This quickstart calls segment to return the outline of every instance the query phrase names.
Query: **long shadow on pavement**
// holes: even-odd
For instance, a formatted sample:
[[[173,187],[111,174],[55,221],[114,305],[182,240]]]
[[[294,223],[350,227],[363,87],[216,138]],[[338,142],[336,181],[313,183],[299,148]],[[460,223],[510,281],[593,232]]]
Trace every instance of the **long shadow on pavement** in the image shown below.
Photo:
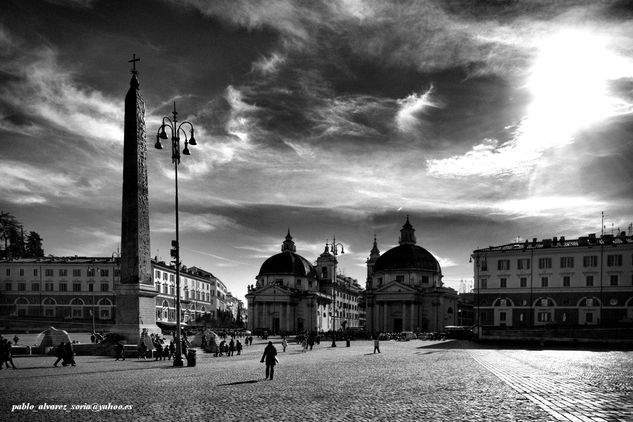
[[[246,381],[239,381],[230,383],[220,384],[216,385],[219,387],[220,386],[228,386],[244,384],[250,384],[259,382],[259,380],[250,380]]]

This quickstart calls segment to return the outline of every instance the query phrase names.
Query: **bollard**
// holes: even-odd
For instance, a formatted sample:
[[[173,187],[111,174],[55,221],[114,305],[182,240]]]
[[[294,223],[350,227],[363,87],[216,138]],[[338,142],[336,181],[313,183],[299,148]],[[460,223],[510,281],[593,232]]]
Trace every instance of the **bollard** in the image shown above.
[[[196,366],[196,350],[189,348],[191,349],[188,349],[186,357],[187,361],[187,365],[188,367],[192,367]]]

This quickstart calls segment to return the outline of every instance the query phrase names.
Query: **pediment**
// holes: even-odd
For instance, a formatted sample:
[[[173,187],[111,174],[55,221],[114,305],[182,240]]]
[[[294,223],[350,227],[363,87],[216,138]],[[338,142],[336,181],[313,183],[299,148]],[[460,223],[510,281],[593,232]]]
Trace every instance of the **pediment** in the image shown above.
[[[416,289],[399,282],[394,281],[383,286],[375,291],[376,294],[384,294],[413,293],[417,293]]]
[[[278,298],[288,296],[292,293],[289,290],[282,286],[278,285],[269,285],[263,287],[253,293],[257,297],[263,297],[272,299],[276,297]]]

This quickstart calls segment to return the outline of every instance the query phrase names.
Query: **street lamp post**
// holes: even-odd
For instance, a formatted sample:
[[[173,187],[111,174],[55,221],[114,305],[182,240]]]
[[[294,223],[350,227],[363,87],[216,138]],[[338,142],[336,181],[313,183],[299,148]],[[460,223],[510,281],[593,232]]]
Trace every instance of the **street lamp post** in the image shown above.
[[[95,316],[95,292],[96,282],[95,280],[97,276],[99,269],[99,268],[94,265],[90,268],[92,269],[93,277],[91,286],[92,290],[91,292],[92,294],[92,307],[91,311],[92,319],[92,333],[96,335]]]
[[[173,366],[183,366],[182,354],[181,331],[181,314],[180,291],[180,269],[179,226],[178,203],[178,166],[180,162],[181,155],[180,150],[180,134],[184,139],[184,148],[181,153],[184,155],[191,155],[187,145],[196,145],[194,134],[194,127],[189,121],[182,121],[178,125],[176,107],[174,101],[174,107],[172,113],[173,118],[163,117],[162,123],[157,132],[155,149],[163,149],[161,139],[165,140],[169,138],[165,130],[168,128],[171,134],[172,158],[172,163],[174,164],[175,180],[175,214],[176,240],[172,242],[172,255],[174,259],[176,270],[176,336],[175,340],[176,352],[174,357]],[[183,126],[188,125],[190,129],[189,138]]]
[[[336,311],[336,290],[335,290],[337,283],[337,262],[338,248],[340,245],[341,254],[345,254],[344,253],[343,243],[337,243],[334,236],[333,241],[331,247],[332,254],[334,255],[334,261],[333,276],[332,295],[333,299],[332,324],[332,328],[333,334],[331,347],[336,347],[336,341],[335,343],[336,334],[336,330],[335,323],[336,319],[335,315]]]

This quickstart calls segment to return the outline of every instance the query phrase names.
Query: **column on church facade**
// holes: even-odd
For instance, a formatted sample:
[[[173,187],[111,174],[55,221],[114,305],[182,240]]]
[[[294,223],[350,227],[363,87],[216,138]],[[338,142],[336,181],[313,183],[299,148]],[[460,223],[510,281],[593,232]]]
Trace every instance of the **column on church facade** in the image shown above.
[[[407,328],[406,311],[406,302],[403,302],[401,306],[401,312],[402,326],[402,330],[404,331],[408,331],[409,329]]]
[[[413,300],[410,304],[410,309],[411,327],[411,331],[417,331],[416,312],[416,304]]]
[[[389,331],[388,324],[388,320],[387,316],[388,312],[388,307],[387,302],[384,302],[383,305],[383,318],[382,323],[383,331]]]

